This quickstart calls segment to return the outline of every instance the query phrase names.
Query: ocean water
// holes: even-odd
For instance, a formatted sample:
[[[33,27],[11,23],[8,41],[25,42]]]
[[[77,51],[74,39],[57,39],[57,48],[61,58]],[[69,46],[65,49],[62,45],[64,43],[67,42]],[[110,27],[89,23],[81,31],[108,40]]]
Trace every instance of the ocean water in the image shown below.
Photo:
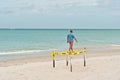
[[[66,42],[66,38],[68,33],[69,35],[69,29],[5,29],[1,29],[0,32],[0,60],[4,60],[8,59],[19,58],[33,56],[38,56],[43,55],[50,54],[52,50],[54,50],[63,51],[68,50],[68,44]],[[89,46],[109,45],[120,45],[120,36],[119,38],[120,30],[118,29],[75,29],[74,32],[74,34],[78,40],[78,41],[79,42],[74,44],[74,48]]]

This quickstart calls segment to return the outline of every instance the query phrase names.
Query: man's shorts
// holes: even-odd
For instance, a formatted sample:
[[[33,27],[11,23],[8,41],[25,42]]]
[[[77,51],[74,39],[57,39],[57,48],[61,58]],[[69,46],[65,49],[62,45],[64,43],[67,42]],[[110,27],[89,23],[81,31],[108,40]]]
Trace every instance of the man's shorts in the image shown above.
[[[73,43],[74,42],[70,41],[69,40],[70,48],[72,48],[73,44]]]

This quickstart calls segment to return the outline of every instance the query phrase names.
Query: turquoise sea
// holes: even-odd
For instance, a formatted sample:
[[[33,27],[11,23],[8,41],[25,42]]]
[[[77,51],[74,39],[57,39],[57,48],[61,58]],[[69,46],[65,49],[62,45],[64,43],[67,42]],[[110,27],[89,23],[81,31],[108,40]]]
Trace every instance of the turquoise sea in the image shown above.
[[[66,42],[66,37],[68,33],[69,35],[69,29],[1,29],[0,32],[0,60],[4,60],[9,59],[19,58],[33,56],[38,56],[43,55],[50,54],[52,50],[66,51],[68,48],[68,44]],[[79,42],[74,44],[74,48],[89,46],[101,46],[108,45],[109,46],[114,45],[120,45],[120,36],[119,38],[120,33],[120,29],[75,29],[74,32],[74,34],[78,40],[78,41]]]

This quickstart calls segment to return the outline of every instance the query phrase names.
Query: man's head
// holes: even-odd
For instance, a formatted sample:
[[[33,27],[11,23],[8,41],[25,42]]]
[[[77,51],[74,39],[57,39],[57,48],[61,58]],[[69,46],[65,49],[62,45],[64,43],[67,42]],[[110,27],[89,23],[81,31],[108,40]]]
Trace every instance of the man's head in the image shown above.
[[[70,33],[73,33],[73,30],[71,28]]]

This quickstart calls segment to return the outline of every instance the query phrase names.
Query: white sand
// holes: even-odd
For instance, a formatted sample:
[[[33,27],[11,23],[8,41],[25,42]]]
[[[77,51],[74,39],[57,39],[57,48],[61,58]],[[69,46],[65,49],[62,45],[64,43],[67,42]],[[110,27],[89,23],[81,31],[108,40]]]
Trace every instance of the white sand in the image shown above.
[[[52,65],[52,59],[51,61],[41,62],[36,62],[19,65],[15,65],[6,67],[0,67],[0,80],[120,80],[120,55],[116,55],[118,56],[106,56],[90,58],[87,59],[87,65],[85,68],[83,65],[83,59],[74,59],[72,60],[73,68],[73,72],[70,72],[68,67],[65,66],[65,60],[61,60],[56,62],[56,68],[53,68]]]

